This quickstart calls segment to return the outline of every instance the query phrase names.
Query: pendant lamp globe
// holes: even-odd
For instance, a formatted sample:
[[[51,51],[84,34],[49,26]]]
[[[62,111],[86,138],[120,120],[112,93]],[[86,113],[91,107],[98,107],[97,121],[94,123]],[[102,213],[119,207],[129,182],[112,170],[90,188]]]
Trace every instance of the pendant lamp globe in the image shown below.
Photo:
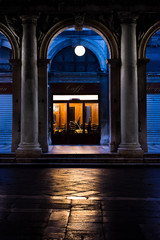
[[[75,47],[75,51],[74,49],[76,55],[79,56],[83,56],[85,53],[85,47],[81,45],[79,45]]]

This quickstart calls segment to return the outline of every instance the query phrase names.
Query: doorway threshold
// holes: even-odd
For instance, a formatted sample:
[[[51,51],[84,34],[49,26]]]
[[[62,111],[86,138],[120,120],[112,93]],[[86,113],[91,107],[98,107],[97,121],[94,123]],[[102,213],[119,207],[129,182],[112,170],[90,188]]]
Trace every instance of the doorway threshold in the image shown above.
[[[48,154],[105,154],[109,153],[109,145],[50,145]]]

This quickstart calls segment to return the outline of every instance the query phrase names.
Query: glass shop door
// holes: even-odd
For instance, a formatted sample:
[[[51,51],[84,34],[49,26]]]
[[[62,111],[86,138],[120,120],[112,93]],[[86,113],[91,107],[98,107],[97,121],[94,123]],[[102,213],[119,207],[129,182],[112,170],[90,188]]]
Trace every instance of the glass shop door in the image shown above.
[[[99,104],[98,99],[94,100],[90,100],[84,99],[82,100],[76,96],[73,98],[69,98],[64,100],[64,98],[60,100],[53,100],[53,115],[52,144],[69,144],[73,145],[82,144],[99,144],[100,139],[99,122]]]

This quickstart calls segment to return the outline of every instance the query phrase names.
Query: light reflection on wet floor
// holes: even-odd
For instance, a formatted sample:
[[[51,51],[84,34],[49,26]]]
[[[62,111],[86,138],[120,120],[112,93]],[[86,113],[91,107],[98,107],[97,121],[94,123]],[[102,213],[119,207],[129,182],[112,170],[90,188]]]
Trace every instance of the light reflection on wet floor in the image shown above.
[[[31,239],[42,240],[60,239],[71,240],[79,240],[83,239],[98,240],[116,240],[120,239],[127,240],[143,239],[158,240],[160,236],[159,228],[160,222],[160,168],[134,167],[135,168],[125,167],[100,169],[92,168],[42,168],[21,167],[17,168],[0,168],[0,239],[5,240],[27,240]]]

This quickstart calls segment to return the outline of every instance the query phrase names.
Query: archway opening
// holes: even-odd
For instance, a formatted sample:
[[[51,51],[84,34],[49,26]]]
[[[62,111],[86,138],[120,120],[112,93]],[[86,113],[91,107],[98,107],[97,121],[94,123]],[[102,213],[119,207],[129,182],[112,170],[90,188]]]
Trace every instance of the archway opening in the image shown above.
[[[150,39],[147,44],[146,53],[146,57],[150,59],[150,61],[147,66],[147,135],[148,151],[159,151],[160,143],[160,31],[157,31]]]
[[[12,48],[10,43],[6,36],[2,33],[0,31],[0,140],[1,152],[6,151],[11,151],[12,137],[12,110],[13,106],[12,101],[12,67],[9,61],[12,57]]]
[[[109,57],[109,50],[106,43],[102,37],[94,31],[85,27],[81,31],[77,31],[73,28],[69,28],[62,32],[51,41],[48,50],[48,57],[51,61],[48,67],[48,84],[49,108],[48,112],[49,126],[49,144],[88,144],[86,145],[95,144],[109,144],[109,70],[106,61]],[[85,48],[85,53],[81,56],[77,56],[75,53],[75,49],[78,44]]]

